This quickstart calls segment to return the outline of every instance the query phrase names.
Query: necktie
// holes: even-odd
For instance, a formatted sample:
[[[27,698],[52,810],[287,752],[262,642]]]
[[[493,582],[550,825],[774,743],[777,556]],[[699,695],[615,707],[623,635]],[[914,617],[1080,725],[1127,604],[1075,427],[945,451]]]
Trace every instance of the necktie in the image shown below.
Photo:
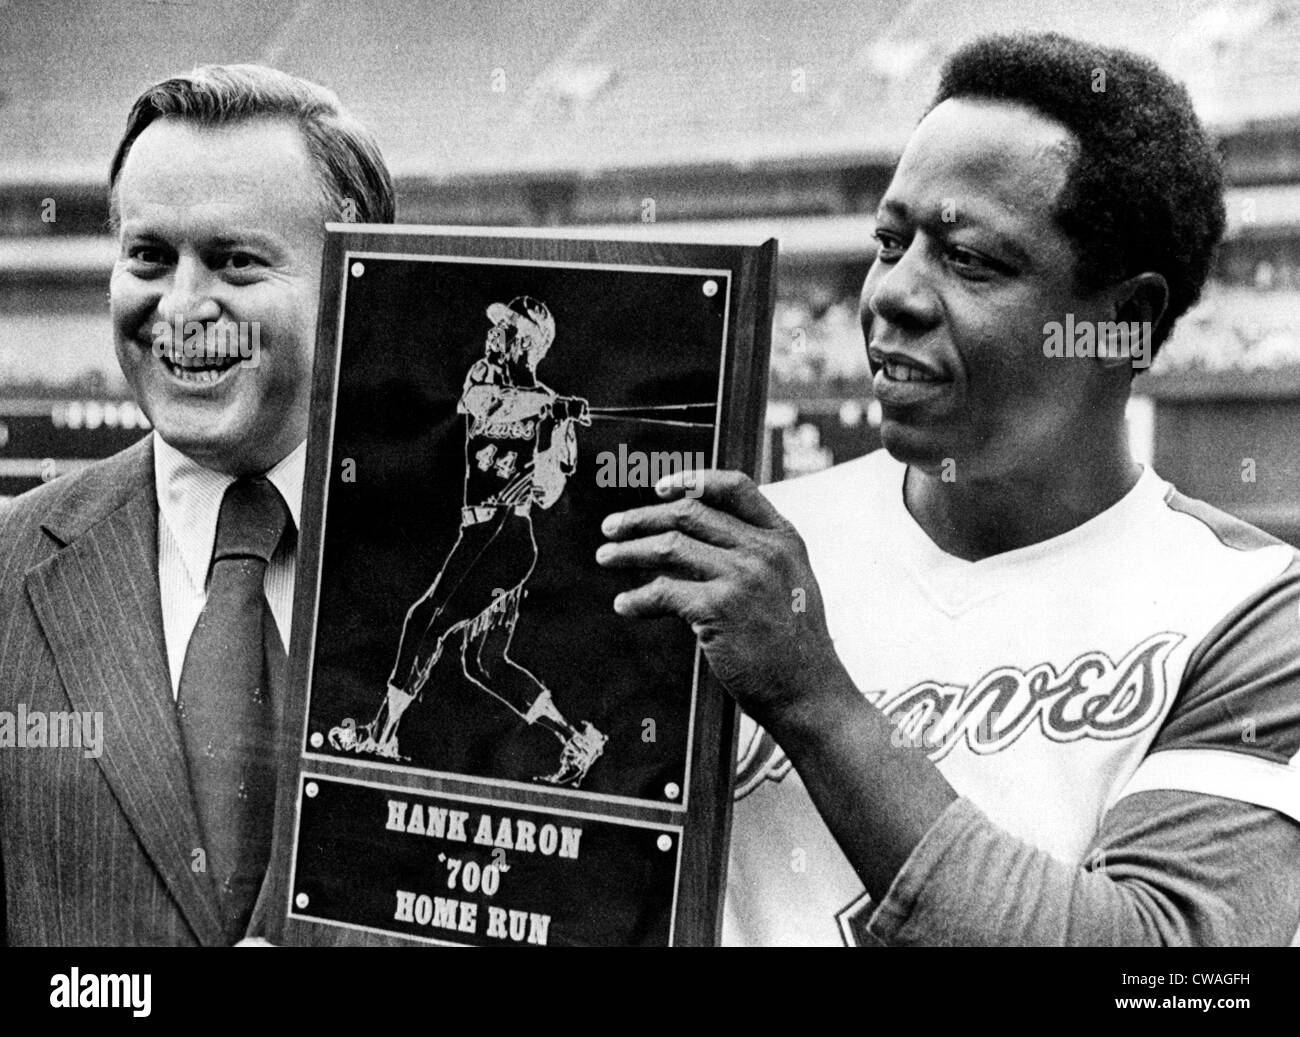
[[[278,491],[266,478],[241,478],[226,489],[219,514],[206,603],[190,639],[183,664],[178,695],[178,710],[207,857],[207,864],[221,898],[227,944],[243,937],[269,860],[276,783],[275,744],[277,703],[272,703],[273,670],[284,667],[284,653],[263,590],[266,567],[289,522],[289,513]]]

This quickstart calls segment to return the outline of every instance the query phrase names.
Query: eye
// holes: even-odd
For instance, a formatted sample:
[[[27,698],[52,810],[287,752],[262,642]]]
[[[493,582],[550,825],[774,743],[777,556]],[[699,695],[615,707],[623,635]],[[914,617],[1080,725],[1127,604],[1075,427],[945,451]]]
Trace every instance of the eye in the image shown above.
[[[993,273],[999,268],[998,264],[981,254],[959,246],[949,246],[946,250],[947,258],[951,265],[961,273],[985,275]]]
[[[166,264],[169,258],[167,252],[159,246],[150,244],[141,244],[130,247],[128,251],[128,258],[133,262],[147,266],[160,266]]]
[[[877,228],[872,234],[879,246],[877,257],[881,262],[892,263],[901,258],[905,250],[904,244],[898,236],[887,230]]]
[[[249,272],[262,265],[261,261],[258,257],[246,252],[231,252],[224,257],[223,268],[240,272]]]

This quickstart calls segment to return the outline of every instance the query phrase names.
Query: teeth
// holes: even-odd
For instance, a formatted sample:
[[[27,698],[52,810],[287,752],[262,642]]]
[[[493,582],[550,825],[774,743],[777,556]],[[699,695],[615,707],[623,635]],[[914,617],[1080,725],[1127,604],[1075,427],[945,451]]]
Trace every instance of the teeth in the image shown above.
[[[238,363],[239,357],[204,356],[192,357],[178,357],[173,354],[169,354],[163,357],[171,366],[186,369],[196,369],[211,368],[220,369]]]
[[[884,365],[887,377],[892,380],[906,382],[916,381],[921,382],[933,382],[938,380],[925,371],[904,362],[894,361],[886,361]]]
[[[220,379],[228,368],[204,367],[185,367],[168,359],[165,363],[173,375],[183,381],[198,384],[213,383]]]

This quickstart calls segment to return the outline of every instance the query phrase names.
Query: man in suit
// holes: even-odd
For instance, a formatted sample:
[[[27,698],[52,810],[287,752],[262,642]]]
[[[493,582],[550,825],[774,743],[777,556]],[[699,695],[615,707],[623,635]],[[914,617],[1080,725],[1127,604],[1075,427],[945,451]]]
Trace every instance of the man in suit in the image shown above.
[[[395,213],[392,181],[373,137],[322,87],[265,67],[210,66],[158,83],[137,99],[110,170],[110,207],[120,246],[109,291],[117,357],[153,432],[128,450],[22,496],[0,510],[0,710],[31,718],[78,712],[102,716],[102,751],[97,757],[73,747],[0,752],[0,869],[4,869],[3,930],[8,944],[229,944],[261,931],[274,799],[273,742],[288,641],[325,221],[392,222]]]

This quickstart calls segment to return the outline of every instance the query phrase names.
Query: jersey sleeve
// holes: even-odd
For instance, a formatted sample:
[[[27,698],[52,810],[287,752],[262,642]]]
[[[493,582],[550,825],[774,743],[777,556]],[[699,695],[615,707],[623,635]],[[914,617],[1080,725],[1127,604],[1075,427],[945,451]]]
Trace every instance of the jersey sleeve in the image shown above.
[[[1148,791],[1127,797],[1108,813],[1082,865],[1067,864],[998,828],[968,800],[955,800],[922,838],[867,921],[867,934],[887,946],[1283,946],[1293,941],[1300,918],[1300,827],[1275,811],[1235,800],[1174,791]]]
[[[1189,658],[1175,704],[1142,763],[1111,801],[1150,790],[1178,790],[1222,797],[1264,806],[1300,821],[1300,558],[1298,554],[1280,576],[1232,610],[1207,634]]]
[[[497,380],[495,371],[486,360],[480,359],[473,364],[467,375],[463,386],[461,398],[457,406],[457,413],[470,413],[465,401],[465,394],[477,386],[495,384]]]

